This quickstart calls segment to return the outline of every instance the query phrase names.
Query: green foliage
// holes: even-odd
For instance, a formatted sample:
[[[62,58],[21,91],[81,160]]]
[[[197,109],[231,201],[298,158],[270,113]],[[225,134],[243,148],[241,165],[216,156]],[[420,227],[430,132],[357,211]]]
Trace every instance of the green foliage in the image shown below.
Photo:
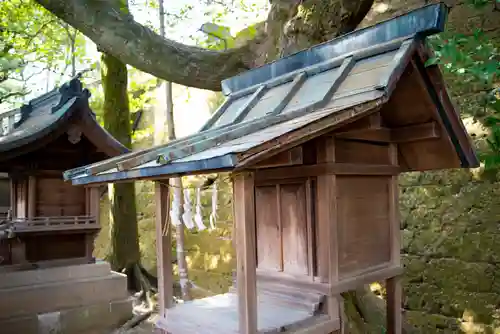
[[[426,62],[427,66],[438,64],[448,73],[460,77],[461,85],[468,85],[472,90],[482,94],[481,102],[485,115],[469,114],[484,124],[489,130],[489,136],[487,140],[488,150],[480,153],[480,158],[484,163],[486,169],[496,168],[500,167],[500,90],[499,86],[500,76],[500,51],[493,41],[481,28],[477,28],[470,35],[447,32],[433,37],[428,40],[435,51],[435,56]],[[480,8],[492,3],[500,4],[500,0],[468,0],[469,5]]]
[[[27,81],[46,70],[61,74],[65,72],[71,65],[74,69],[76,61],[81,60],[89,64],[89,60],[85,58],[85,40],[82,35],[34,2],[27,0],[11,0],[7,1],[0,1],[0,103],[12,98],[21,97],[28,93],[27,88]],[[56,84],[60,82],[61,76],[56,80]]]

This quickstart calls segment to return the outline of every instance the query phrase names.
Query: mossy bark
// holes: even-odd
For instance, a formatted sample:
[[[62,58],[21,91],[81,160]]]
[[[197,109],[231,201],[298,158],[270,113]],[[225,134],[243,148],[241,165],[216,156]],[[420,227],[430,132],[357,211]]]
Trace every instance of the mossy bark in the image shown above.
[[[140,255],[134,183],[118,183],[109,185],[110,213],[110,241],[111,245],[108,259],[113,270],[120,271],[132,271],[134,266],[140,263]],[[126,147],[131,147],[131,128],[129,102],[127,91],[127,66],[113,56],[106,54],[102,54],[102,69],[101,74],[104,93],[103,119],[105,129]]]

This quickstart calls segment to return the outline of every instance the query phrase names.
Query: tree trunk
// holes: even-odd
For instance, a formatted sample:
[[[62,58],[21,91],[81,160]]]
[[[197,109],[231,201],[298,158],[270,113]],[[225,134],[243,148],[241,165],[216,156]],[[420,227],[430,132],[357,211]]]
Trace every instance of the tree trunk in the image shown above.
[[[118,183],[108,185],[109,189],[108,195],[110,202],[110,238],[111,248],[107,258],[113,270],[132,272],[134,267],[140,263],[140,255],[134,183]],[[127,66],[109,54],[102,54],[102,81],[104,92],[104,111],[103,116],[105,129],[126,147],[131,147],[131,129],[129,103],[127,91]],[[129,289],[134,290],[139,290],[135,281],[129,279]]]
[[[188,269],[186,260],[185,247],[184,224],[176,226],[175,231],[177,265],[179,274],[179,282],[182,300],[186,301],[191,299],[190,288],[191,287],[188,276]],[[161,123],[167,127],[168,140],[171,141],[176,139],[175,128],[172,83],[166,80],[161,86],[165,95],[165,109],[159,108],[161,110],[165,110],[165,117],[161,117]],[[178,196],[181,200],[178,204],[180,207],[179,213],[182,217],[183,209],[183,191],[181,178],[175,178],[171,180],[171,186],[174,187],[173,191],[177,192]],[[159,0],[160,36],[165,37],[165,21],[164,4],[163,0]],[[155,145],[161,144],[164,140],[165,127],[163,126],[154,130],[160,130],[160,134],[155,131]],[[155,114],[155,124],[156,122],[156,116],[160,116]]]

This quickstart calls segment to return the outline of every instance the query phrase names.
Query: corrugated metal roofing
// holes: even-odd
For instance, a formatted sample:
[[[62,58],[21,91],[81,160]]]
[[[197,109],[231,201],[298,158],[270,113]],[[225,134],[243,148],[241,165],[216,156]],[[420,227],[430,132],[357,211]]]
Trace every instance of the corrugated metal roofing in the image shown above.
[[[410,55],[417,40],[421,37],[443,29],[445,10],[443,5],[432,5],[370,28],[350,34],[224,81],[223,86],[228,95],[227,99],[199,133],[176,141],[164,146],[129,154],[99,163],[66,172],[64,178],[71,179],[76,185],[94,182],[107,182],[116,180],[231,168],[237,165],[240,154],[321,119],[344,113],[349,108],[386,99],[390,94]],[[363,48],[353,47],[363,44]]]

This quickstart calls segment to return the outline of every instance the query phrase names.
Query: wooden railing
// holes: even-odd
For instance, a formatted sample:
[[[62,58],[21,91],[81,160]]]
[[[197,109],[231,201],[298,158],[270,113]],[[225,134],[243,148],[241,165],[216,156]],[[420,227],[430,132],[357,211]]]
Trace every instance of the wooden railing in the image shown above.
[[[8,134],[13,130],[15,122],[18,121],[21,115],[20,109],[14,109],[16,110],[7,111],[9,112],[0,113],[0,137]]]
[[[28,219],[18,218],[13,218],[12,220],[13,232],[18,233],[34,232],[57,231],[79,230],[92,229],[99,229],[99,225],[94,217],[86,216],[65,216],[61,217],[37,217]]]

